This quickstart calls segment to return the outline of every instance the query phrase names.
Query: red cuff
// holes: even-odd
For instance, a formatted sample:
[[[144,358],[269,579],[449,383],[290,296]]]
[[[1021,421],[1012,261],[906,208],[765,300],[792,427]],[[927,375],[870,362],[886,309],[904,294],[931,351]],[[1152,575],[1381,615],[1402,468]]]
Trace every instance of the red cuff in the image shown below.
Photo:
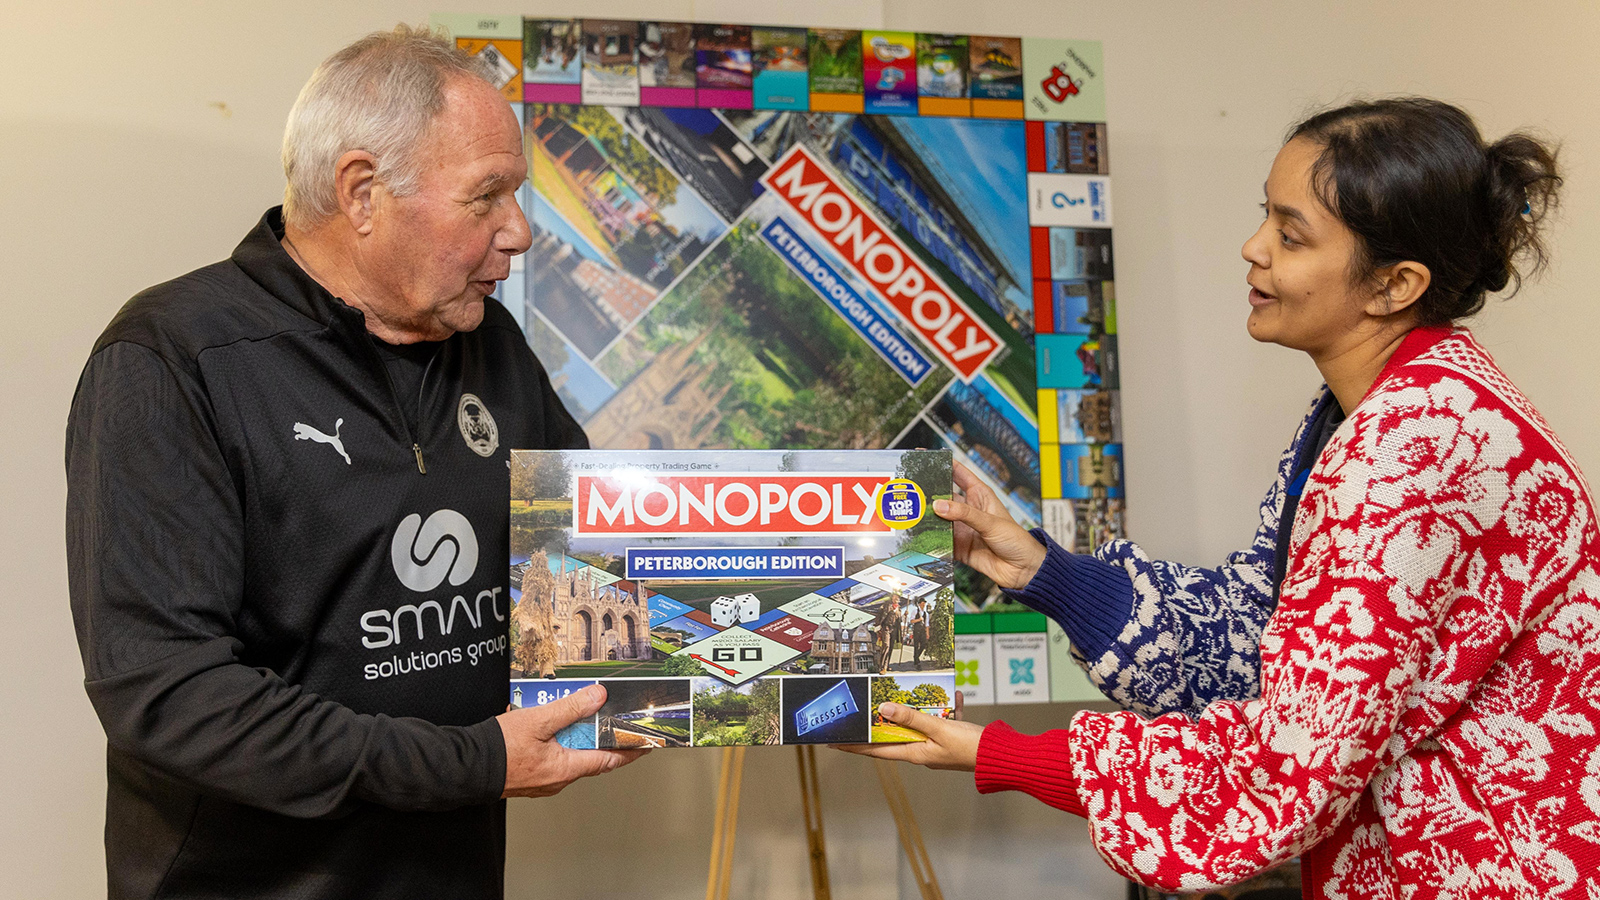
[[[991,793],[1006,790],[1020,790],[1051,806],[1073,814],[1087,817],[1077,793],[1077,781],[1072,772],[1069,752],[1068,731],[1052,730],[1040,735],[1022,735],[1005,723],[997,721],[986,726],[980,738],[975,769],[975,782],[980,793]]]

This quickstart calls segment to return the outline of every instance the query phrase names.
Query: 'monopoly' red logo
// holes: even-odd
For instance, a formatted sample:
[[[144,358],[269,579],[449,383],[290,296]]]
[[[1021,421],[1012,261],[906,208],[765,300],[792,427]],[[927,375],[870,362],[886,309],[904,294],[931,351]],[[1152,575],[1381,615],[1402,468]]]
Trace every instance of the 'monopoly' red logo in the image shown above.
[[[801,144],[795,144],[760,180],[837,247],[846,263],[871,284],[961,378],[969,382],[1001,348],[997,335],[928,268],[842,186],[838,178]]]
[[[736,475],[577,475],[573,527],[573,535],[668,534],[795,534],[887,533],[891,530],[877,514],[876,497],[892,475],[764,474],[740,473]]]

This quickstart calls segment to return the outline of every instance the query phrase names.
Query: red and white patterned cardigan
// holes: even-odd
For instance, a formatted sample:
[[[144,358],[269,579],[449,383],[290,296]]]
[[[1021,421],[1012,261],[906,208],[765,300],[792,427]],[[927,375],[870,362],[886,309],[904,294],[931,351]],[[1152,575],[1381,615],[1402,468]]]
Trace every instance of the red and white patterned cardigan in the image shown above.
[[[1079,712],[1066,730],[1025,737],[998,722],[984,730],[976,775],[980,791],[1018,789],[1088,818],[1093,845],[1112,867],[1132,880],[1169,890],[1198,890],[1234,882],[1300,854],[1308,896],[1331,898],[1600,898],[1600,544],[1591,497],[1578,468],[1547,425],[1468,332],[1421,328],[1410,335],[1319,456],[1297,510],[1282,597],[1262,633],[1260,699],[1211,703],[1199,716]]]

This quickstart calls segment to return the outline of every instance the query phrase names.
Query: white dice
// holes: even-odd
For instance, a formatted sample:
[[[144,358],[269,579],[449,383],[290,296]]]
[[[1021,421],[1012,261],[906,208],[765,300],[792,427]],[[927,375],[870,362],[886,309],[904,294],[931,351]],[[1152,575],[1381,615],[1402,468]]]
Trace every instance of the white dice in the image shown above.
[[[736,603],[738,619],[739,623],[752,623],[761,617],[760,601],[753,593],[743,593],[732,598]]]
[[[710,615],[714,625],[725,628],[733,625],[738,621],[737,610],[737,603],[733,598],[720,596],[711,603],[710,610]]]
[[[712,621],[716,626],[725,628],[740,623],[755,622],[760,616],[760,601],[754,594],[746,593],[732,597],[720,596],[710,604],[710,614]]]

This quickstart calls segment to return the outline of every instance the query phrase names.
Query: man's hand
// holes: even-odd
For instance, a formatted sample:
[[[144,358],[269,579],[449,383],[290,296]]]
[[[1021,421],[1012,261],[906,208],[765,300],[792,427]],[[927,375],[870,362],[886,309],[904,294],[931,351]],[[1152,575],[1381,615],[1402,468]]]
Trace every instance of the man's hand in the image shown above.
[[[1004,588],[1016,590],[1025,587],[1037,572],[1046,555],[1045,548],[1013,520],[993,492],[965,467],[956,462],[953,469],[954,483],[964,492],[965,502],[957,500],[939,500],[934,503],[935,514],[954,522],[954,559],[976,569]]]
[[[506,784],[502,797],[545,797],[554,795],[579,778],[609,772],[644,755],[649,750],[572,750],[557,743],[554,736],[566,726],[595,715],[605,701],[606,690],[599,685],[592,685],[544,706],[510,711],[496,717],[506,745]]]
[[[983,727],[971,722],[938,718],[897,703],[883,703],[878,707],[885,720],[920,731],[928,738],[923,742],[847,745],[838,745],[839,750],[876,758],[908,762],[936,769],[973,771]]]

